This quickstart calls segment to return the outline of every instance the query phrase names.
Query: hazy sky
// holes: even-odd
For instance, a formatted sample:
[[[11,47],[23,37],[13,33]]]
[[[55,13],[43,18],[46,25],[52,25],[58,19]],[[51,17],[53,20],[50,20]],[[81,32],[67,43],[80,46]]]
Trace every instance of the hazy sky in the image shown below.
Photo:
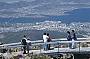
[[[12,2],[23,1],[34,1],[32,0],[0,0],[0,2]]]
[[[27,16],[26,17],[30,16],[31,18],[31,14],[35,14],[34,17],[36,14],[36,17],[40,17],[38,16],[42,17],[42,15],[69,15],[69,13],[66,13],[76,9],[85,8],[90,8],[90,0],[0,0],[0,2],[8,2],[13,4],[7,5],[9,4],[2,5],[4,4],[1,4],[0,7],[0,11],[1,9],[0,13],[0,17],[18,17],[16,16],[21,17]],[[23,1],[26,3],[22,3],[18,1]],[[11,3],[14,2],[18,2],[18,4],[16,3],[17,4],[13,3],[15,4]],[[29,2],[25,2],[25,1],[29,1]],[[32,1],[33,1],[35,2],[30,2]]]

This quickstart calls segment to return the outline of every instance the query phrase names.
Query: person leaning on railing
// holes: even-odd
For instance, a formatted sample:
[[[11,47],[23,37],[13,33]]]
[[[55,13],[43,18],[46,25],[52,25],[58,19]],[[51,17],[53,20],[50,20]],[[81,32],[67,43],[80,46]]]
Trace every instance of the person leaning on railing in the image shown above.
[[[48,32],[47,34],[48,38],[47,42],[51,42],[51,39]],[[48,50],[50,50],[50,44],[48,44]]]
[[[23,46],[23,50],[24,50],[23,54],[26,54],[27,42],[26,41],[27,39],[25,35],[24,36],[21,41],[21,43]]]
[[[76,48],[76,43],[74,41],[78,40],[77,39],[76,35],[74,30],[72,30],[72,43],[73,41],[72,46],[73,49]]]
[[[47,43],[48,37],[46,33],[44,33],[43,36],[44,46],[44,50],[48,50],[48,46]]]
[[[72,41],[71,35],[69,31],[67,31],[67,39],[68,41]],[[72,43],[69,43],[69,48],[72,48]]]

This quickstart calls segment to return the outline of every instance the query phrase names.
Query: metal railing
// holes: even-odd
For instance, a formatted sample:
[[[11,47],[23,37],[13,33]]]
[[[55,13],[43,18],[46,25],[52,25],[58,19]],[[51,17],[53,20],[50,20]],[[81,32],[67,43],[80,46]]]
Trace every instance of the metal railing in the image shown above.
[[[68,50],[70,49],[70,51],[68,51],[69,52],[84,52],[85,51],[90,52],[89,47],[90,47],[89,44],[90,46],[90,41],[60,41],[56,42],[47,42],[47,46],[49,44],[54,48],[53,51],[56,47],[58,49],[57,52],[61,52],[63,52],[61,51],[60,50],[60,49],[64,48]],[[38,43],[36,44],[32,44],[32,46],[39,46],[41,48],[36,50],[39,50],[44,49],[40,46],[44,46],[45,43]],[[72,46],[73,42],[76,47],[74,48],[69,48],[69,44],[71,44]],[[68,52],[67,51],[62,51],[65,52]],[[68,47],[69,49],[67,49]],[[49,51],[48,49],[47,51]],[[41,50],[40,52],[42,52]],[[63,47],[62,46],[63,44]],[[84,50],[84,48],[85,48],[85,49]],[[86,49],[88,50],[85,50]]]
[[[30,50],[30,51],[32,51],[33,53],[36,53],[36,54],[43,54],[46,53],[47,55],[48,53],[67,53],[68,52],[69,53],[69,52],[72,53],[72,52],[77,52],[77,53],[80,53],[80,52],[88,52],[89,53],[90,52],[90,49],[89,50],[90,46],[89,45],[90,45],[90,41],[89,40],[86,40],[86,41],[74,41],[74,43],[75,43],[76,47],[73,49],[72,48],[68,48],[70,43],[73,43],[73,41],[59,41],[59,40],[58,41],[55,41],[56,42],[52,41],[52,42],[48,42],[46,43],[47,45],[50,44],[51,46],[50,47],[51,47],[51,49],[50,50],[47,50],[46,51],[43,49],[43,47],[45,45],[45,43],[38,41],[37,42],[36,41],[33,41],[34,43],[32,43],[30,47],[32,47]],[[22,51],[22,47],[24,46],[20,44],[20,45],[17,45],[17,43],[15,43],[16,45],[14,45],[13,42],[12,45],[11,44],[4,44],[4,45],[0,45],[0,49],[6,48],[5,49],[8,49],[9,52],[9,49],[13,48],[12,49],[19,48],[19,51]],[[52,49],[52,48],[54,48]],[[9,53],[7,52],[7,53]],[[35,42],[36,42],[36,43]],[[87,49],[88,49],[88,50]],[[18,52],[18,51],[17,51]],[[31,52],[30,53],[31,53]],[[3,53],[2,54],[3,54]]]
[[[90,51],[90,50],[84,50],[85,47],[87,49],[90,47],[89,45],[90,45],[90,41],[88,40],[88,41],[56,41],[56,42],[48,42],[46,43],[48,45],[49,44],[51,45],[51,48],[53,47],[53,49],[50,49],[54,51],[55,48],[59,49],[56,52],[62,52],[62,51],[60,51],[60,49],[65,48],[65,49],[69,47],[69,45],[71,43],[71,46],[73,42],[77,46],[73,49],[71,48],[71,49],[69,48],[68,50],[70,49],[70,51],[75,52],[77,51],[77,52]],[[43,46],[45,45],[45,43],[34,43],[34,44],[31,44],[31,46],[30,47],[32,47],[30,50],[40,50],[40,53],[45,50],[43,50]],[[2,48],[10,49],[10,48],[18,48],[21,47],[21,51],[23,46],[23,45],[16,45],[14,46],[13,44],[11,47],[9,44],[8,45],[0,45],[0,49],[2,49]],[[47,50],[47,51],[50,51],[50,50]],[[66,51],[63,51],[63,52],[66,52]],[[82,50],[82,48],[84,49]],[[69,52],[69,51],[68,51]]]

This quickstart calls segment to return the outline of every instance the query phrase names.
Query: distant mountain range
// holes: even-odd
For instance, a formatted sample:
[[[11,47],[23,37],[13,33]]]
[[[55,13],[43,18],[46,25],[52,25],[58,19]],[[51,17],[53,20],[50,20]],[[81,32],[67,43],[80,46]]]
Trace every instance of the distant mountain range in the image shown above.
[[[48,20],[51,21],[52,20],[53,21],[57,20],[55,21],[61,21],[65,23],[78,22],[90,22],[90,8],[84,8],[80,9],[77,9],[66,13],[69,13],[70,15],[54,16],[55,15],[42,15],[46,17],[39,17],[41,18],[36,17],[38,18],[34,17],[36,18],[32,17],[27,17],[13,18],[0,18],[0,23],[6,23],[4,22],[13,23],[31,23],[40,22]],[[31,15],[35,16],[37,15],[33,14]]]
[[[89,15],[90,11],[89,12],[90,8],[90,0],[12,0],[14,1],[10,0],[2,0],[4,1],[0,1],[0,22],[22,22],[26,21],[24,22],[30,22],[34,21],[33,22],[37,21],[50,20],[58,20],[65,21],[63,20],[67,21],[65,20],[76,21],[89,21],[90,17]],[[23,21],[21,20],[25,20]]]

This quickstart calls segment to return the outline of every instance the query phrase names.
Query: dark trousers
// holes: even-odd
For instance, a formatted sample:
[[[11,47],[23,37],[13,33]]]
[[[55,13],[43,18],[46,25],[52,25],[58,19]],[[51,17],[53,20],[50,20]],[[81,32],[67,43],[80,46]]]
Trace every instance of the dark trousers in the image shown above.
[[[69,48],[72,48],[72,43],[69,43]]]
[[[29,44],[27,44],[27,53],[29,53]]]
[[[50,44],[48,44],[48,50],[50,50]]]
[[[23,48],[24,52],[23,52],[25,55],[26,51],[26,45],[24,45]]]

